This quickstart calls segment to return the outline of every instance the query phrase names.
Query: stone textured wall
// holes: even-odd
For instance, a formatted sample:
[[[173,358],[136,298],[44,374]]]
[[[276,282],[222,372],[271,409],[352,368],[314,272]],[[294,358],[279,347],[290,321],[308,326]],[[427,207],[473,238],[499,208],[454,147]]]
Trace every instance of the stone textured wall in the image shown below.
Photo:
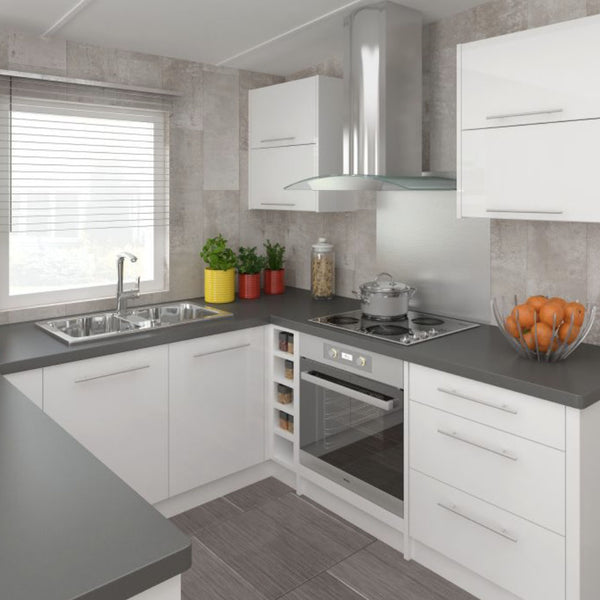
[[[199,252],[206,238],[222,231],[236,251],[241,242],[262,245],[263,222],[270,225],[268,216],[252,214],[247,209],[247,98],[249,89],[273,84],[283,80],[278,77],[144,54],[104,48],[60,40],[47,41],[25,34],[0,31],[0,68],[49,73],[81,78],[176,90],[183,94],[175,100],[171,123],[170,167],[171,177],[170,286],[169,293],[146,295],[137,303],[169,300],[203,295],[203,266]],[[43,318],[84,311],[109,309],[114,306],[114,298],[102,300],[0,312],[0,323]],[[275,229],[271,235],[277,237]]]

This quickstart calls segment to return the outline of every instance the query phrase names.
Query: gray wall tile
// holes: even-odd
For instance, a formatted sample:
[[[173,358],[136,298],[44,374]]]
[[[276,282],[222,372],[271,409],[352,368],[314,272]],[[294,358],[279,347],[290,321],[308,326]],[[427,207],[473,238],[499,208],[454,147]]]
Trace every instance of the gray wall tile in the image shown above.
[[[41,72],[63,75],[67,72],[67,58],[66,41],[58,39],[44,40],[38,36],[17,32],[11,32],[8,36],[8,65],[11,69]]]
[[[599,14],[600,12],[600,0],[587,0],[587,13],[588,15],[592,15]]]
[[[587,5],[586,0],[529,0],[528,15],[528,24],[529,28],[537,27],[572,19],[586,16],[587,12]]]

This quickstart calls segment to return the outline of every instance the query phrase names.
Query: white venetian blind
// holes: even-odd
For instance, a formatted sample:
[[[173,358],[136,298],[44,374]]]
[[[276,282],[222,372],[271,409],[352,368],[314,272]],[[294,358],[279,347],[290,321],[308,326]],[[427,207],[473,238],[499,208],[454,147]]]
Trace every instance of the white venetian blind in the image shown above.
[[[169,224],[169,178],[168,127],[171,99],[167,94],[56,81],[50,81],[0,75],[0,230],[15,233],[141,227],[163,227]]]

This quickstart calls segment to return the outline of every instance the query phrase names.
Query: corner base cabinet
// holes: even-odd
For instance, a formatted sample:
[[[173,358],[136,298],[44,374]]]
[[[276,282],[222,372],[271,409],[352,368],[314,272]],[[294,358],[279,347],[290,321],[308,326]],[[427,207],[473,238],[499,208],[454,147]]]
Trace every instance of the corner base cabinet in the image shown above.
[[[170,447],[170,495],[174,496],[264,461],[265,456],[264,409],[264,328],[260,327],[170,344],[170,421],[169,425]]]
[[[44,411],[93,454],[149,502],[155,503],[168,497],[168,346],[157,347],[116,354],[43,368],[43,397]]]

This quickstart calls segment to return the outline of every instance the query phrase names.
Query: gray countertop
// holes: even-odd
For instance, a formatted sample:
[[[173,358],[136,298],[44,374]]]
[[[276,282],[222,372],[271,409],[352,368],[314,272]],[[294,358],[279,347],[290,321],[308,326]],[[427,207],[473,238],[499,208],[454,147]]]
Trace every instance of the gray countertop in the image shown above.
[[[9,383],[0,378],[0,597],[9,600],[121,600],[139,593],[188,569],[191,562],[190,540]]]
[[[308,291],[288,288],[282,296],[264,296],[258,300],[238,300],[218,307],[235,313],[233,317],[211,322],[197,323],[113,339],[68,346],[40,330],[32,323],[0,326],[0,373],[9,373],[124,351],[271,323],[356,346],[368,351],[384,354],[577,408],[582,409],[600,400],[600,347],[584,344],[566,361],[551,364],[539,363],[519,357],[503,338],[496,327],[484,325],[474,329],[407,347],[350,333],[339,332],[331,328],[307,322],[309,318],[359,308],[358,301],[339,297],[327,302],[312,300]]]

